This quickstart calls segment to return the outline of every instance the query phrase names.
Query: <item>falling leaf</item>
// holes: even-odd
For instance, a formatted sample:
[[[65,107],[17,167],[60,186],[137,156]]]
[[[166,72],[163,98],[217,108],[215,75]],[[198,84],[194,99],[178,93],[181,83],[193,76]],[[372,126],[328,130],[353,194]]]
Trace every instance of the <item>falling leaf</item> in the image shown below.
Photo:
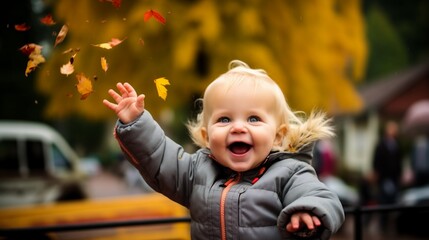
[[[76,49],[70,48],[62,52],[63,54],[72,53],[76,53],[80,51],[80,48],[74,48]]]
[[[64,40],[66,36],[68,31],[68,27],[67,25],[63,25],[61,29],[56,38],[54,46],[55,47]]]
[[[73,73],[74,71],[74,67],[72,63],[71,62],[67,62],[69,63],[63,65],[60,69],[61,74],[67,75],[67,76]]]
[[[153,10],[149,10],[144,13],[144,20],[145,22],[149,20],[152,16],[153,17],[158,21],[163,24],[167,23],[166,22],[165,18],[159,13]]]
[[[73,73],[74,71],[74,64],[73,66],[75,55],[76,57],[77,53],[74,53],[74,54],[70,59],[68,63],[63,65],[60,69],[61,74],[67,75],[67,76]]]
[[[76,75],[76,77],[78,82],[76,85],[77,90],[81,95],[81,100],[85,100],[93,91],[93,88],[91,80],[84,75],[83,73],[80,73]]]
[[[15,30],[20,31],[26,31],[30,29],[31,27],[26,24],[27,23],[23,23],[21,24],[17,24],[13,27],[15,27]]]
[[[45,59],[41,53],[42,47],[42,46],[32,43],[23,46],[19,49],[21,52],[28,56],[29,59],[27,63],[27,67],[25,72],[25,76],[29,76],[27,75],[34,70],[41,63],[45,62]]]
[[[56,23],[53,19],[51,14],[49,14],[44,17],[40,19],[40,22],[44,24],[49,26],[51,25],[55,25]]]
[[[122,40],[120,40],[116,38],[112,38],[110,42],[98,44],[93,44],[93,46],[94,46],[106,49],[111,49],[116,46],[123,42],[126,38]]]
[[[121,4],[121,1],[123,0],[112,0],[112,3],[114,7],[119,8]]]
[[[159,97],[161,97],[165,102],[167,95],[167,88],[164,86],[169,85],[170,85],[170,83],[166,78],[162,77],[155,80],[154,80]]]
[[[35,51],[36,48],[39,47],[41,48],[42,47],[38,45],[33,43],[29,43],[31,44],[27,44],[23,46],[19,49],[22,53],[28,56],[29,55],[34,51]]]
[[[108,64],[106,59],[105,57],[101,57],[101,66],[104,71],[107,72],[108,68]]]
[[[112,4],[115,8],[119,8],[121,4],[122,0],[100,0],[100,2],[111,2]]]

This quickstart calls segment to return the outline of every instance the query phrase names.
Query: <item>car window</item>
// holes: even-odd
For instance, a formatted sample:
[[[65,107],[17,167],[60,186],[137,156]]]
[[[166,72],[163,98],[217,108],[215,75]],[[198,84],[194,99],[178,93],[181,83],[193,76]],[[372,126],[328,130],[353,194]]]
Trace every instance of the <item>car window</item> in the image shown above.
[[[18,144],[16,140],[6,139],[0,139],[0,171],[4,172],[13,173],[18,173],[19,171],[19,167],[18,148]]]
[[[71,165],[70,159],[67,158],[60,150],[56,144],[52,144],[51,146],[53,153],[53,157],[55,170],[58,170],[71,171],[72,166]]]
[[[41,141],[37,140],[26,140],[25,143],[26,154],[27,162],[27,166],[30,173],[31,174],[35,172],[43,172],[45,169],[45,158],[46,160],[45,153],[43,148],[43,144]]]

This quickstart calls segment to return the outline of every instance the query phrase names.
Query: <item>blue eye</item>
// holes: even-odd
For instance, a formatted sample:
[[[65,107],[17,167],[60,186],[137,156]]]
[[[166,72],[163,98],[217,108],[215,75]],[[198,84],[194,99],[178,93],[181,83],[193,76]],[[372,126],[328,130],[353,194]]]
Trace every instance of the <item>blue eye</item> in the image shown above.
[[[222,123],[226,123],[230,122],[230,119],[227,117],[220,117],[218,120],[218,122]]]
[[[255,116],[250,116],[248,120],[250,122],[259,122],[261,119],[259,117]]]

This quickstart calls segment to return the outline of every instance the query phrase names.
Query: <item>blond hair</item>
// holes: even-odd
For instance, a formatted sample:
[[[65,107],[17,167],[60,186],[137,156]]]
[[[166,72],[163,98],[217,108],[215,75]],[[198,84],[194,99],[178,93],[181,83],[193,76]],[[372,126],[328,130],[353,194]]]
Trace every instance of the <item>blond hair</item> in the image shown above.
[[[193,141],[197,146],[205,148],[205,140],[202,134],[202,129],[207,127],[209,117],[208,112],[204,106],[207,106],[207,95],[215,85],[222,84],[228,89],[235,86],[239,85],[244,82],[253,84],[255,91],[262,85],[271,87],[273,92],[273,96],[276,101],[275,111],[278,124],[277,129],[286,129],[286,133],[279,146],[276,146],[274,150],[294,152],[310,143],[323,138],[334,136],[333,128],[330,124],[330,119],[326,119],[326,114],[320,111],[313,111],[306,120],[304,112],[293,112],[288,105],[284,95],[277,83],[269,77],[265,71],[261,69],[252,69],[244,62],[237,60],[232,60],[229,65],[229,70],[225,73],[221,75],[206,87],[203,98],[199,100],[202,101],[202,110],[197,116],[195,120],[190,120],[187,125],[191,137]]]

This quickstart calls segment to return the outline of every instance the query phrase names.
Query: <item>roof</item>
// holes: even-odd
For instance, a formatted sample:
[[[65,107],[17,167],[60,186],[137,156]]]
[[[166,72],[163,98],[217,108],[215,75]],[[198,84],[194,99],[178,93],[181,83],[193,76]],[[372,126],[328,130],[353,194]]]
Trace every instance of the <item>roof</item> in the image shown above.
[[[6,136],[22,137],[31,138],[38,138],[44,139],[51,142],[56,141],[62,137],[53,128],[46,124],[37,122],[21,121],[6,121],[2,120],[0,123],[0,138]]]
[[[385,104],[390,100],[394,98],[403,91],[412,85],[417,81],[422,79],[419,77],[426,75],[424,74],[429,74],[429,61],[415,66],[400,72],[395,73],[358,88],[358,90],[364,102],[364,106],[365,110],[374,109],[378,109]]]

